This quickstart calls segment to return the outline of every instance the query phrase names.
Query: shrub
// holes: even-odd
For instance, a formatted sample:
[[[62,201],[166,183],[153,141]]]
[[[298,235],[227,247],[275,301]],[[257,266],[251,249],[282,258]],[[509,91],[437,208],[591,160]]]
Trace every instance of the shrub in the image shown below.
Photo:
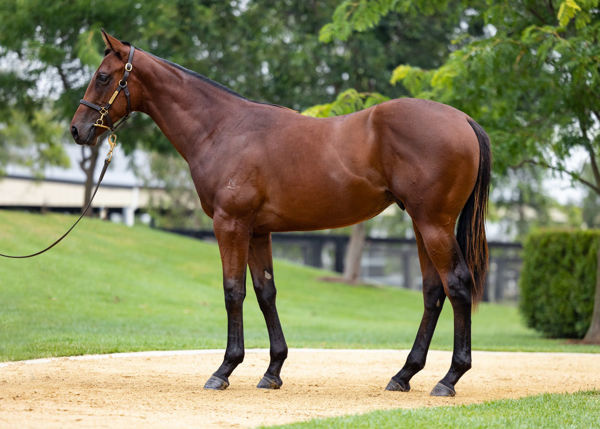
[[[525,318],[527,325],[551,337],[583,338],[590,325],[594,302],[597,260],[597,255],[600,245],[600,230],[578,231],[563,231],[550,230],[533,233],[525,240],[523,255],[523,268],[520,280],[520,309]]]

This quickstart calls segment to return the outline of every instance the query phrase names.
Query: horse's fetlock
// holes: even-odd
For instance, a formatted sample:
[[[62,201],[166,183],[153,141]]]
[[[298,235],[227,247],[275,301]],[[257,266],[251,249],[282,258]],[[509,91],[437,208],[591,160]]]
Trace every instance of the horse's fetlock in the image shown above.
[[[453,360],[452,365],[458,372],[463,373],[464,373],[470,369],[471,369],[472,365],[472,361],[470,356],[467,357],[457,358]]]
[[[272,348],[270,351],[270,357],[272,361],[283,361],[287,358],[288,354],[288,349],[286,345],[285,347],[281,348]]]
[[[225,359],[228,363],[234,365],[238,365],[243,362],[245,355],[245,353],[243,349],[236,349],[238,348],[226,351]]]
[[[425,367],[425,361],[423,360],[412,359],[408,359],[405,365],[405,368],[409,370],[417,372],[421,370]]]

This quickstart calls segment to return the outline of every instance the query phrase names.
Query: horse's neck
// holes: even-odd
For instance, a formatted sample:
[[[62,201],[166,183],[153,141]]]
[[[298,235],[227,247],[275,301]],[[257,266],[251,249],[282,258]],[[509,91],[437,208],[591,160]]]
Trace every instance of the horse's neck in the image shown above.
[[[143,75],[143,99],[139,110],[149,115],[154,121],[180,154],[189,161],[192,154],[201,150],[203,146],[208,145],[216,135],[221,123],[228,118],[244,100],[240,99],[213,85],[157,59],[147,56],[145,60]]]

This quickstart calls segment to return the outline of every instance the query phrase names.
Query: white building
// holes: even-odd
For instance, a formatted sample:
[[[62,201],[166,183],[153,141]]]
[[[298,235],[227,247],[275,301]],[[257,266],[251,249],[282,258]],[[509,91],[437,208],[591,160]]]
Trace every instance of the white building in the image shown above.
[[[0,208],[12,208],[72,212],[79,212],[83,204],[85,176],[79,165],[81,157],[81,148],[74,144],[64,146],[71,161],[69,168],[47,167],[40,178],[33,175],[28,169],[13,165],[6,167],[6,175],[0,177]],[[126,224],[133,225],[136,210],[147,207],[152,195],[157,197],[164,192],[157,186],[147,187],[142,178],[136,176],[130,166],[131,159],[125,157],[117,145],[110,165],[93,204],[94,210],[99,212],[102,217],[110,216],[117,221],[120,215]],[[104,156],[107,152],[107,143],[100,149],[100,155],[94,176],[96,181],[104,163]],[[138,166],[148,160],[143,152],[136,152],[132,158]]]

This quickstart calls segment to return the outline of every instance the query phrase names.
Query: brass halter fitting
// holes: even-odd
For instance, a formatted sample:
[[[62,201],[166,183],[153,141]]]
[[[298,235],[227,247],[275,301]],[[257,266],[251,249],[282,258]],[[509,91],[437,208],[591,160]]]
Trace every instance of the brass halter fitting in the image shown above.
[[[109,137],[108,140],[109,146],[110,144],[110,149],[108,153],[107,154],[106,161],[109,162],[112,160],[113,151],[116,145],[117,138],[116,134],[112,133]]]
[[[108,126],[104,124],[104,117],[109,114],[108,113],[108,109],[104,107],[101,107],[100,111],[99,109],[100,116],[95,122],[92,126],[101,127],[109,130],[112,129]]]

